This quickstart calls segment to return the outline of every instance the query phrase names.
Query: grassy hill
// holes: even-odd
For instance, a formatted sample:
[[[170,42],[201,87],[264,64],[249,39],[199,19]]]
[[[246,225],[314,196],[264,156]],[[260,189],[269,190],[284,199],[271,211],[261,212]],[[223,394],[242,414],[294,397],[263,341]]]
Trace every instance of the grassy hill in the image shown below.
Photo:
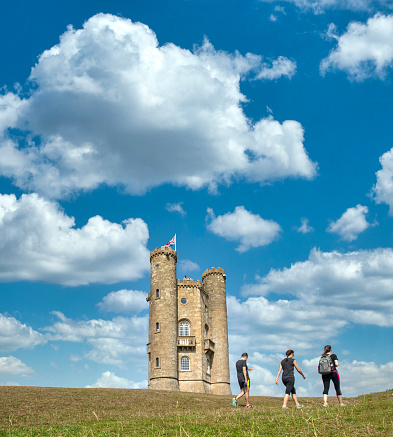
[[[83,389],[24,387],[0,387],[0,436],[92,437],[117,436],[251,436],[393,436],[393,390],[344,400],[348,407],[339,407],[334,397],[329,398],[330,404],[329,408],[322,408],[322,398],[301,398],[304,408],[298,410],[290,402],[288,410],[281,410],[282,398],[250,396],[254,409],[232,408],[230,397],[190,393],[180,393],[146,390],[108,389]]]

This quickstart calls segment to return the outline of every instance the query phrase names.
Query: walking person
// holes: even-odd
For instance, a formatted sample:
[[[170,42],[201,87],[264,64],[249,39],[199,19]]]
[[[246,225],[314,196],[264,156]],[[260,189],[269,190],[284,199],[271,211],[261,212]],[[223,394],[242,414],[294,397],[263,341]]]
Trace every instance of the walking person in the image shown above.
[[[304,379],[307,379],[299,367],[295,359],[293,358],[294,354],[294,350],[288,350],[286,353],[286,358],[281,361],[277,374],[276,380],[276,384],[279,385],[279,375],[283,369],[282,381],[286,388],[282,408],[287,409],[287,405],[290,395],[292,395],[292,398],[297,408],[301,408],[304,406],[299,403],[296,394],[296,390],[294,386],[295,381],[294,372],[294,367]]]
[[[326,345],[324,348],[324,352],[321,357],[319,367],[319,371],[322,375],[322,379],[324,387],[323,393],[324,407],[328,407],[328,394],[330,386],[330,381],[333,381],[338,401],[340,406],[346,406],[343,402],[341,389],[340,386],[340,377],[338,371],[336,370],[339,365],[337,355],[332,353],[332,349],[330,345]],[[330,367],[330,372],[328,368],[328,373],[321,371],[321,362],[325,359]]]
[[[240,398],[244,395],[246,400],[246,408],[252,408],[252,405],[249,404],[249,399],[250,381],[248,372],[253,370],[253,368],[248,368],[247,364],[248,354],[243,352],[241,359],[236,362],[236,368],[239,386],[241,391],[236,397],[232,399],[232,406],[237,408],[237,403]]]

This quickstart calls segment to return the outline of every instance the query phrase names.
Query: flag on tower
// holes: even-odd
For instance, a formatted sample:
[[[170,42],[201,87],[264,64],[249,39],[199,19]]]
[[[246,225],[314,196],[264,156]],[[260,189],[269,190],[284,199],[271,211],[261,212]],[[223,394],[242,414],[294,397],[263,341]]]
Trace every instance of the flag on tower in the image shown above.
[[[175,252],[176,250],[176,233],[174,236],[164,247],[169,248],[169,247],[174,245],[175,247]]]

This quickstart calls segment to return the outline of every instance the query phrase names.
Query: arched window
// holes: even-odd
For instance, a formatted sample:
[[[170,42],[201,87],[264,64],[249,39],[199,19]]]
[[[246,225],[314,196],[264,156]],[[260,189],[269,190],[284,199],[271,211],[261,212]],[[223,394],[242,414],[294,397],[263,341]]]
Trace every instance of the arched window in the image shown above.
[[[159,289],[156,289],[156,299],[160,298],[160,293]]]
[[[209,338],[208,337],[208,334],[209,330],[208,325],[205,325],[205,339]]]
[[[156,357],[156,367],[160,367],[160,361],[158,357]]]
[[[179,336],[190,336],[190,326],[188,322],[187,322],[184,321],[179,323]]]
[[[188,356],[183,356],[182,358],[181,356],[180,369],[182,371],[189,371],[190,369],[190,360]]]
[[[209,356],[206,357],[207,370],[207,374],[210,375],[210,371],[211,367],[210,360]]]
[[[156,332],[159,332],[160,330],[160,326],[159,322],[156,322]]]

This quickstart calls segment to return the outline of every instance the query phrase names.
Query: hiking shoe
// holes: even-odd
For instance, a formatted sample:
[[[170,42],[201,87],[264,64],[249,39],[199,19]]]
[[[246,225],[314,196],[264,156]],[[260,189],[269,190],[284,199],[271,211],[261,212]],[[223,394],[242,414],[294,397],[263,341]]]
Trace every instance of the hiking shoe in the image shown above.
[[[253,408],[253,406],[251,405],[246,405],[245,408]]]
[[[288,409],[288,407],[283,405],[282,408],[283,409]]]
[[[324,407],[328,407],[328,403],[324,403],[323,406]]]
[[[237,406],[237,402],[236,398],[233,398],[232,401],[232,406],[236,408]]]
[[[299,404],[298,405],[297,403],[296,408],[303,408],[303,405]]]
[[[341,407],[344,407],[347,406],[343,403],[340,404]]]

